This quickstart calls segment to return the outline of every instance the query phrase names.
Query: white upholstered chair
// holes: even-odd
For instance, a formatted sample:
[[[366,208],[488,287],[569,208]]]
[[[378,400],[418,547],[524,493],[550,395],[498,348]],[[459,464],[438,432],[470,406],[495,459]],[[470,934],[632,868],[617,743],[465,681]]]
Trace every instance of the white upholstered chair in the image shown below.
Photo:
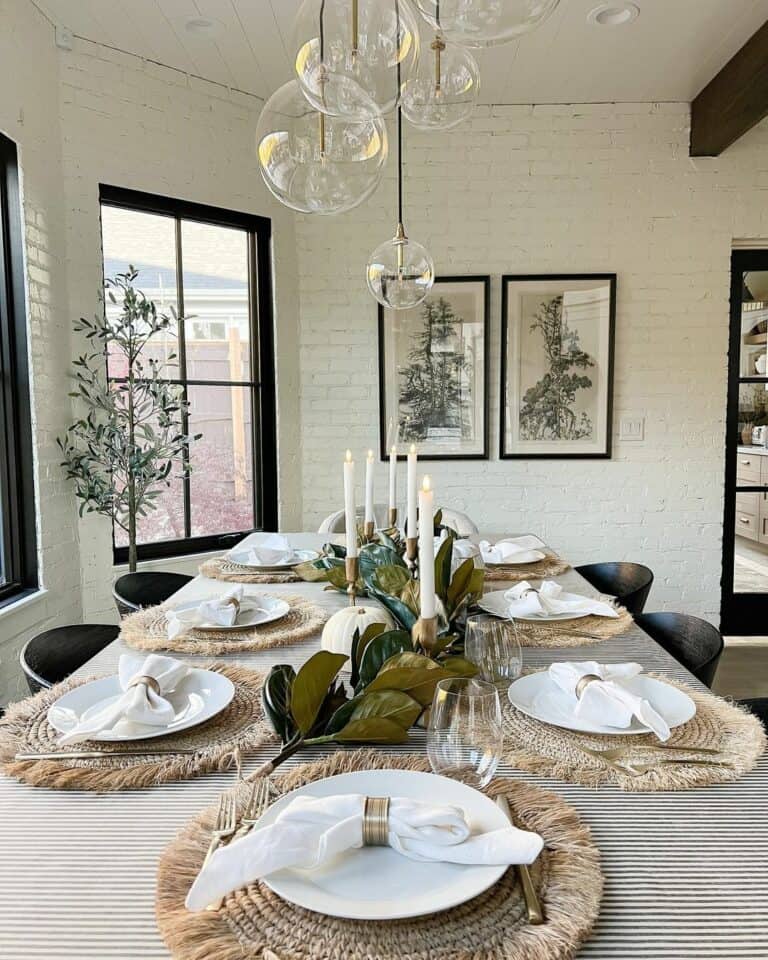
[[[442,508],[442,520],[443,524],[455,530],[459,536],[464,537],[478,534],[478,529],[471,519],[464,513],[448,508]],[[327,534],[345,533],[345,510],[339,510],[325,518],[318,529],[318,533]],[[377,528],[387,527],[388,519],[388,507],[383,504],[374,504],[374,517]],[[358,520],[362,521],[364,514],[362,510],[357,510]]]

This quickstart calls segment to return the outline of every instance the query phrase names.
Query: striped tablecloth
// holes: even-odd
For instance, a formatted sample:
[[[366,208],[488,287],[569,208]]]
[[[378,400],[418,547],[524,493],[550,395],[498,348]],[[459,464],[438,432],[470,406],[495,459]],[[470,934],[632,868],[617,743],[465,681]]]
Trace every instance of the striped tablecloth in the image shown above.
[[[630,794],[606,786],[596,790],[501,769],[498,774],[533,780],[567,798],[591,828],[602,853],[606,884],[601,916],[593,936],[578,956],[597,960],[743,958],[768,957],[768,762],[763,758],[757,770],[740,782],[680,793]],[[5,960],[168,958],[168,953],[157,932],[154,916],[155,871],[160,852],[178,829],[233,781],[234,774],[221,774],[136,792],[104,794],[53,792],[0,778],[0,956]],[[673,678],[695,683],[694,679],[638,628],[618,639],[567,650],[568,659],[633,660]],[[237,658],[242,664],[265,667],[277,661],[300,665],[318,645],[316,641]],[[280,593],[303,592],[334,610],[344,605],[346,599],[317,585],[289,584],[246,588]],[[114,670],[122,647],[115,642],[80,672],[84,674]],[[198,578],[180,592],[186,600],[223,591],[228,584]],[[525,649],[526,666],[544,666],[557,657],[557,651]],[[559,578],[565,586],[585,593],[594,592],[573,570]],[[408,746],[391,751],[423,751],[423,733],[413,731]],[[293,539],[297,546],[317,546],[323,538],[302,533]],[[302,753],[302,760],[320,756],[324,752],[318,748]],[[248,770],[269,756],[265,754],[249,758]]]

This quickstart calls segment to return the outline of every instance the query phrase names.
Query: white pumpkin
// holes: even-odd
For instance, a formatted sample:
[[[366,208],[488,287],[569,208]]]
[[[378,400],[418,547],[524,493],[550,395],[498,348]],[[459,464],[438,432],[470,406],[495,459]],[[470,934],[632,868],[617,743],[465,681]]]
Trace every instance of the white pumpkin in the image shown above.
[[[350,657],[353,638],[356,630],[362,635],[370,624],[381,623],[386,625],[388,629],[395,629],[395,624],[390,614],[385,609],[378,607],[356,605],[348,607],[337,612],[328,620],[322,632],[321,643],[322,649],[335,653],[340,653]]]

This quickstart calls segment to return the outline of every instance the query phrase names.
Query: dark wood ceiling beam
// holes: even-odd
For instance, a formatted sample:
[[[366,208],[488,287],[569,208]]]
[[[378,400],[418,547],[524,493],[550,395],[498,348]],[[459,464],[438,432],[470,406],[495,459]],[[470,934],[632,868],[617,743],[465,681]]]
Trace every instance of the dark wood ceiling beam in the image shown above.
[[[691,132],[690,153],[691,157],[717,156],[768,115],[768,22],[766,22],[695,98],[691,107]]]

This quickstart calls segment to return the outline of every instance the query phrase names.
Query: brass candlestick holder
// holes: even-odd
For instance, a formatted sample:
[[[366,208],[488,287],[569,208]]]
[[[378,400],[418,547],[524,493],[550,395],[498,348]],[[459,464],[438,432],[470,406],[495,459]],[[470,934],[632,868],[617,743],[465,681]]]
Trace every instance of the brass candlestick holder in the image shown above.
[[[353,606],[356,604],[357,590],[357,584],[359,573],[359,557],[350,558],[348,556],[345,560],[345,571],[347,583],[347,593],[350,605]]]
[[[393,528],[397,526],[398,515],[398,511],[396,507],[390,507],[388,514],[388,523],[390,528]]]
[[[373,542],[375,535],[375,524],[372,520],[365,523],[364,530],[364,538],[367,543]]]
[[[427,655],[431,655],[436,646],[438,628],[437,617],[427,618],[420,617],[413,626],[412,631],[412,639],[414,648],[423,650]]]
[[[418,539],[415,537],[408,537],[406,540],[406,546],[405,561],[411,575],[415,580],[418,572]]]

